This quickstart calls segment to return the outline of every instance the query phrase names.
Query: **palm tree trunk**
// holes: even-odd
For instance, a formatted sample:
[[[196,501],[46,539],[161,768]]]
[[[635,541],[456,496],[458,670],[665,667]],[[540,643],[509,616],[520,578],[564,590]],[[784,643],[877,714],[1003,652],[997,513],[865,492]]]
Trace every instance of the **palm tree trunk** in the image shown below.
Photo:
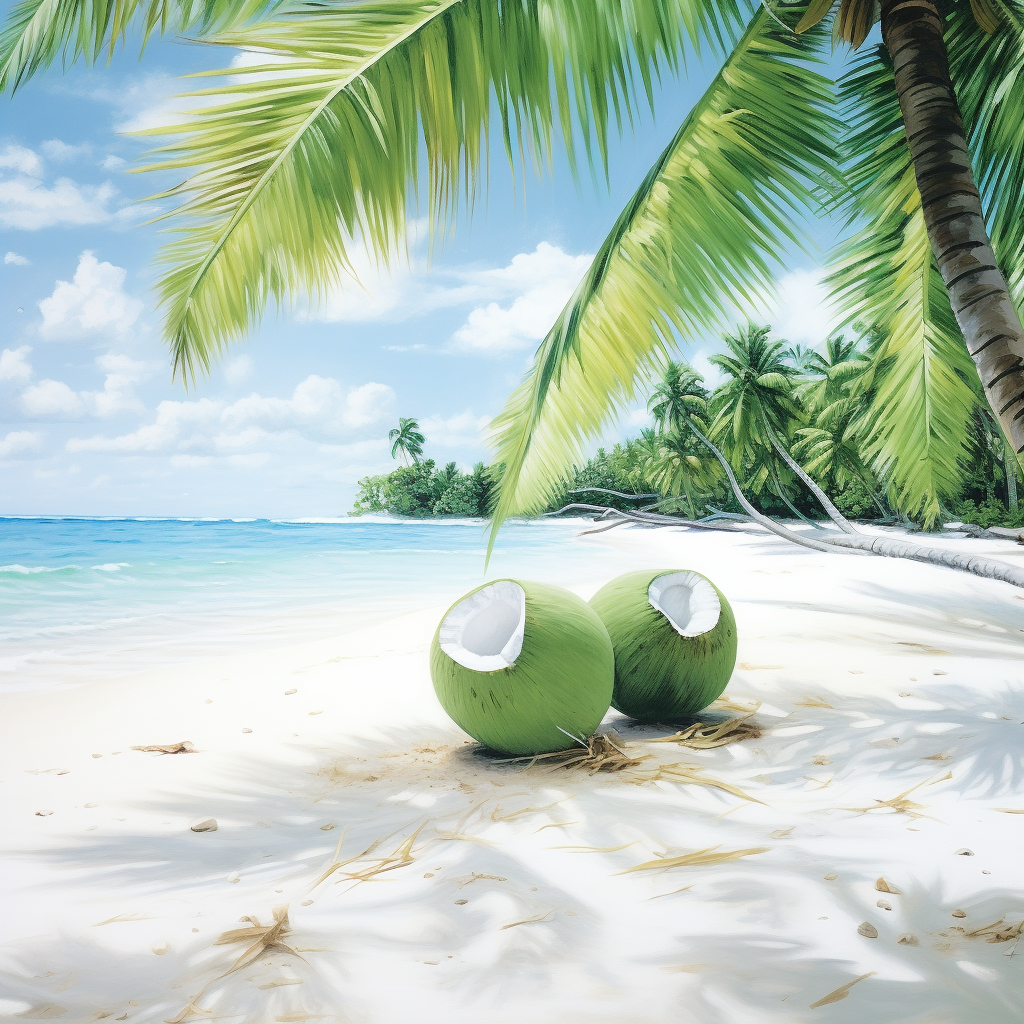
[[[1016,461],[1010,443],[1003,437],[1004,455],[1004,471],[1006,478],[1008,508],[1012,511],[1016,511],[1018,507],[1018,500],[1016,470]]]
[[[850,522],[846,519],[834,504],[803,468],[793,459],[766,422],[769,438],[773,446],[790,468],[804,483],[808,487],[827,513],[830,519],[844,532],[852,534],[857,532]]]
[[[789,499],[786,494],[780,480],[776,468],[772,466],[771,471],[773,481],[775,485],[775,491],[777,495],[797,518],[816,529],[823,529],[823,527],[818,523],[801,513]]]
[[[963,124],[950,78],[942,19],[936,0],[883,0],[881,7],[882,38],[893,62],[895,83],[931,246],[950,298],[953,311],[980,376],[987,399],[1018,456],[1024,451],[1024,330],[996,260],[984,221],[979,191],[973,175]]]

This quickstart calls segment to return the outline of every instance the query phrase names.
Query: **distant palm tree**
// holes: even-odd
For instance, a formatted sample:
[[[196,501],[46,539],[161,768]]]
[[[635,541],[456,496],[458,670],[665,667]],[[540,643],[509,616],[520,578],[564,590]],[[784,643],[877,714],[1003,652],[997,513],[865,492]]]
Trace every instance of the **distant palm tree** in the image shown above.
[[[391,454],[393,459],[397,459],[400,451],[404,460],[408,465],[410,460],[414,464],[418,464],[419,458],[422,454],[425,437],[419,430],[418,420],[414,418],[399,417],[399,427],[390,430],[388,438],[392,443]]]
[[[787,359],[795,369],[802,373],[809,369],[811,360],[817,354],[814,349],[798,343],[791,346],[783,351],[783,358]]]
[[[731,460],[736,469],[742,468],[745,461],[753,462],[757,471],[772,480],[776,494],[798,518],[806,519],[790,501],[770,451],[774,449],[794,474],[809,488],[835,522],[846,522],[834,504],[792,456],[783,442],[803,415],[795,389],[797,370],[784,358],[783,341],[769,341],[770,328],[748,325],[746,329],[724,339],[729,352],[712,355],[710,361],[724,371],[729,379],[716,390],[711,410],[713,414],[712,433],[718,436],[730,450]]]
[[[438,471],[435,478],[436,488],[439,494],[444,492],[450,486],[459,478],[460,474],[457,463],[453,461],[445,465],[444,468]]]
[[[679,361],[670,361],[661,380],[656,385],[648,402],[648,409],[662,430],[669,433],[686,433],[686,422],[692,414],[706,415],[709,392],[703,386],[704,377],[686,363]]]
[[[728,351],[710,356],[710,362],[725,372],[727,380],[716,390],[711,412],[713,416],[712,434],[725,441],[735,468],[739,469],[758,447],[776,447],[781,445],[780,437],[787,437],[793,421],[800,418],[801,412],[794,391],[797,371],[784,357],[784,342],[769,340],[770,328],[748,325],[734,336],[724,337]]]

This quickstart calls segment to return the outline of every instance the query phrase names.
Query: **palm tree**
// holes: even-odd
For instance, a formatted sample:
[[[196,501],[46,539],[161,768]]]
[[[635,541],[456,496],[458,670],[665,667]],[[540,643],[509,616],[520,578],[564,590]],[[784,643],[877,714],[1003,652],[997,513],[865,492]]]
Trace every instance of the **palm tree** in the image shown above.
[[[735,469],[739,468],[756,450],[781,445],[780,437],[787,437],[792,422],[800,418],[801,412],[796,400],[794,386],[797,371],[784,357],[785,342],[769,340],[770,328],[748,325],[723,339],[728,351],[710,356],[710,362],[723,370],[727,378],[716,390],[712,407],[713,419],[712,436],[725,439]]]
[[[419,430],[418,420],[414,418],[399,417],[399,426],[389,431],[388,439],[392,442],[391,455],[393,459],[397,459],[399,452],[408,466],[410,459],[413,464],[419,464],[419,458],[422,454],[425,437]]]
[[[819,210],[823,197],[864,229],[846,242],[833,262],[832,291],[844,313],[884,332],[872,458],[889,466],[905,503],[932,508],[957,461],[979,383],[1015,452],[1024,451],[1024,332],[1010,293],[1024,289],[1024,222],[1015,209],[1024,186],[1019,113],[1024,106],[1024,4],[1017,0],[881,0],[766,0],[762,6],[735,0],[389,0],[209,0],[25,0],[13,9],[0,42],[0,86],[14,88],[59,56],[95,60],[137,26],[143,38],[172,26],[255,58],[245,75],[210,91],[179,124],[151,131],[170,137],[151,166],[189,175],[163,198],[178,201],[181,228],[159,258],[166,270],[158,288],[176,369],[187,378],[206,371],[222,349],[257,324],[268,303],[331,288],[346,270],[355,237],[385,260],[398,249],[421,160],[432,221],[443,228],[463,199],[470,205],[486,167],[484,144],[494,126],[511,159],[544,167],[559,133],[575,169],[581,140],[588,159],[603,161],[612,121],[629,122],[655,77],[697,53],[723,63],[618,218],[587,273],[538,351],[532,371],[499,418],[498,461],[507,465],[494,520],[537,507],[590,440],[636,397],[636,383],[664,361],[677,339],[695,339],[718,327],[737,299],[768,287],[807,210]],[[884,47],[863,51],[840,85],[841,110],[821,69],[832,34],[860,48],[878,12]]]
[[[686,420],[693,414],[706,415],[709,392],[703,386],[704,378],[685,362],[671,361],[667,364],[664,374],[655,386],[648,401],[648,409],[661,429],[666,432],[684,432]]]

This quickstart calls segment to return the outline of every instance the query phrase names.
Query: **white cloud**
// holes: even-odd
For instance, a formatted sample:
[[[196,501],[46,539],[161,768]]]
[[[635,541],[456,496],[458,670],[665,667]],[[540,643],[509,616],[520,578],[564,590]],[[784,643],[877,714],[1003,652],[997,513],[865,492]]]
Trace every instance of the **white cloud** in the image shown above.
[[[31,261],[28,258],[13,251],[9,251],[5,254],[4,261],[5,265],[13,264],[22,266],[31,265]]]
[[[56,162],[67,162],[77,160],[88,155],[91,151],[91,146],[87,143],[76,145],[66,143],[59,139],[51,139],[44,142],[39,146],[47,158]]]
[[[248,354],[243,354],[232,359],[224,365],[224,375],[229,384],[237,384],[246,379],[252,374],[253,368],[252,358]]]
[[[490,288],[516,296],[507,307],[493,301],[472,310],[463,326],[453,336],[453,349],[480,354],[499,355],[531,346],[544,337],[590,264],[592,257],[588,255],[570,256],[557,247],[542,241],[533,253],[516,255],[507,267],[475,274],[472,282],[482,289]]]
[[[73,282],[58,281],[53,294],[38,304],[44,318],[39,333],[45,337],[74,337],[89,333],[101,332],[123,337],[127,335],[143,309],[143,303],[125,293],[123,289],[126,271],[107,262],[99,263],[92,252],[87,250],[81,254]]]
[[[153,366],[112,352],[96,358],[96,365],[106,373],[103,391],[75,391],[64,382],[47,379],[26,389],[21,396],[22,411],[27,415],[44,418],[73,419],[88,415],[103,418],[127,411],[144,412],[144,407],[134,392],[134,385],[148,378],[153,372]]]
[[[346,425],[355,428],[378,422],[393,403],[395,394],[389,386],[374,382],[370,382],[352,390],[347,397],[343,421]]]
[[[0,153],[0,169],[10,169],[26,175],[37,176],[41,174],[43,169],[42,161],[34,151],[18,145],[7,145]]]
[[[121,157],[111,154],[107,154],[101,163],[101,167],[106,170],[119,170],[126,165],[127,161]]]
[[[705,349],[700,349],[689,360],[690,365],[704,377],[704,386],[711,391],[724,381],[725,375],[721,369],[708,361],[712,353]]]
[[[820,269],[798,269],[783,276],[777,283],[774,301],[770,303],[767,322],[772,324],[774,338],[819,347],[837,327],[838,315],[836,310],[828,301],[828,291],[823,283],[824,271]]]
[[[462,413],[447,417],[435,415],[423,419],[420,423],[421,430],[429,442],[445,447],[478,447],[485,444],[484,434],[493,417],[486,415],[476,415],[470,409]]]
[[[32,376],[32,369],[26,358],[31,351],[31,347],[26,344],[16,349],[4,349],[0,356],[0,380],[27,381]]]
[[[498,268],[448,268],[431,272],[420,252],[425,236],[425,224],[418,222],[410,226],[409,261],[396,262],[390,269],[383,269],[361,244],[352,244],[349,255],[356,280],[346,278],[317,306],[300,314],[300,318],[334,322],[400,321],[438,309],[477,303],[449,346],[455,351],[500,355],[527,347],[543,337],[591,262],[591,255],[572,256],[547,242],[541,242],[533,252],[517,254],[507,266]],[[389,351],[412,351],[428,348],[423,343],[383,346]]]
[[[45,378],[37,384],[29,387],[21,394],[21,409],[30,416],[53,418],[75,418],[82,414],[85,407],[81,397],[65,383]]]
[[[0,442],[0,459],[7,459],[23,457],[30,457],[40,450],[44,436],[40,433],[25,431],[15,431],[7,434]]]
[[[254,449],[277,448],[285,451],[300,441],[328,441],[377,422],[392,411],[395,395],[390,387],[373,382],[346,390],[334,379],[311,375],[297,385],[290,398],[265,397],[253,394],[229,404],[219,400],[163,401],[158,407],[154,421],[130,433],[114,437],[71,438],[67,444],[67,451],[152,452],[175,452],[201,457],[253,453]]]
[[[109,182],[98,186],[80,185],[66,177],[57,179],[52,188],[48,188],[37,178],[21,177],[0,182],[0,224],[6,227],[27,230],[35,230],[59,224],[83,225],[103,223],[114,215],[107,209],[107,205],[118,192]]]

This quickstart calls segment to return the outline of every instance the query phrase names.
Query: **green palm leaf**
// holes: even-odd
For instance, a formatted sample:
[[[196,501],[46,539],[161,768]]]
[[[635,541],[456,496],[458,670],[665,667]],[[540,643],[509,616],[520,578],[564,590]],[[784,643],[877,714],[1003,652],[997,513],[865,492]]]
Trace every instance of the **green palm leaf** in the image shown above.
[[[508,515],[535,512],[584,447],[636,396],[637,383],[655,375],[679,335],[688,340],[719,327],[735,296],[770,282],[780,252],[797,236],[792,214],[805,209],[834,166],[830,82],[810,68],[823,38],[815,32],[800,38],[778,27],[763,9],[753,19],[744,35],[617,220],[579,286],[540,347],[530,372],[494,423],[497,461],[506,465],[494,514],[492,537]]]
[[[883,341],[873,356],[873,370],[863,435],[865,451],[877,475],[886,481],[893,506],[908,514],[922,516],[929,527],[939,515],[941,499],[954,497],[961,485],[959,465],[979,382],[951,310],[948,297],[932,255],[891,74],[876,52],[862,57],[840,85],[850,124],[847,212],[851,218],[863,217],[869,225],[840,246],[830,277],[834,296],[848,323],[858,320],[881,328]]]
[[[977,26],[970,11],[956,5],[950,15],[947,32],[951,75],[965,121],[973,165],[994,250],[1020,313],[1024,316],[1024,219],[1021,215],[1021,198],[1024,194],[1024,4],[1017,0],[1004,0],[1000,26],[989,36]]]
[[[119,40],[123,43],[128,31],[138,31],[142,49],[153,33],[193,31],[202,34],[221,31],[243,24],[279,5],[283,0],[23,0],[12,9],[0,37],[0,92],[10,89],[12,93],[30,77],[61,56],[66,67],[83,57],[87,63],[96,63],[105,49],[111,57]]]
[[[153,169],[199,169],[167,195],[182,200],[175,213],[187,223],[160,256],[167,270],[159,286],[176,367],[188,376],[207,369],[219,349],[254,326],[269,303],[308,293],[315,299],[339,283],[354,239],[359,239],[380,259],[391,257],[405,231],[410,196],[419,193],[423,164],[434,226],[449,223],[461,201],[471,206],[492,121],[497,121],[509,156],[541,167],[550,157],[552,132],[558,128],[572,155],[581,138],[588,153],[604,154],[610,125],[632,115],[638,84],[650,96],[653,75],[674,64],[685,45],[717,45],[714,33],[740,25],[740,0],[594,0],[582,5],[570,0],[336,0],[327,3],[287,6],[279,18],[211,38],[212,42],[245,50],[258,60],[240,80],[222,81],[238,69],[223,70],[217,87],[193,94],[209,104],[181,124],[152,132],[178,138],[159,150]]]

